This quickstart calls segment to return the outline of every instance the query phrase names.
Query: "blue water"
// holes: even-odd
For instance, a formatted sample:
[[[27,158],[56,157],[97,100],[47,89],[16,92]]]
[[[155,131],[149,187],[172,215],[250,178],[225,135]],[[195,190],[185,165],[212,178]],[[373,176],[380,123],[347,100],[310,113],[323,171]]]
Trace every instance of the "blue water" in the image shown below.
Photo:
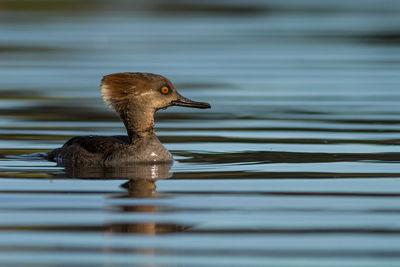
[[[40,1],[3,0],[0,7],[0,265],[9,266],[398,266],[400,261],[400,186],[400,132],[399,81],[400,65],[400,1],[288,1],[133,1]],[[158,73],[170,78],[184,97],[211,103],[211,110],[194,110],[175,107],[158,113],[156,119],[157,135],[174,156],[175,162],[171,169],[157,169],[162,175],[150,181],[130,181],[139,170],[71,170],[41,159],[21,155],[44,152],[59,147],[72,136],[125,134],[124,128],[118,117],[103,104],[98,87],[103,75],[125,71]]]

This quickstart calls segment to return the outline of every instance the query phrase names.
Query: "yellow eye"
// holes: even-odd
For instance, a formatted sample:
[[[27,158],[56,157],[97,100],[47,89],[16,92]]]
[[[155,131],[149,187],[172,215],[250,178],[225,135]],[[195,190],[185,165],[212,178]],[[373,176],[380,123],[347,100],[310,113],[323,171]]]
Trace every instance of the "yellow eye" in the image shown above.
[[[160,90],[162,94],[168,94],[169,92],[169,88],[167,86],[163,86],[163,88],[162,86]]]

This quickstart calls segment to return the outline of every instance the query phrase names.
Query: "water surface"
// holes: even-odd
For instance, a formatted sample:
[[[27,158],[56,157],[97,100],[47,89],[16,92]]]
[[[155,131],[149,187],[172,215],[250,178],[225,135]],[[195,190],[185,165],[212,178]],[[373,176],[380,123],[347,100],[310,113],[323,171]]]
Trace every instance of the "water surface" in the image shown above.
[[[8,266],[349,266],[398,266],[400,259],[400,150],[399,87],[400,59],[399,18],[400,4],[396,1],[338,1],[326,3],[319,1],[223,1],[219,2],[171,1],[166,4],[160,1],[129,3],[121,0],[112,5],[106,1],[59,1],[55,4],[47,1],[0,1],[0,58],[0,264]],[[160,139],[176,158],[174,165],[157,181],[129,181],[133,172],[117,170],[69,170],[39,158],[25,157],[20,155],[43,152],[59,147],[72,136],[124,134],[124,127],[117,117],[102,102],[98,88],[102,75],[123,71],[159,72],[171,79],[184,96],[211,103],[212,110],[192,110],[176,107],[157,113],[156,126]]]

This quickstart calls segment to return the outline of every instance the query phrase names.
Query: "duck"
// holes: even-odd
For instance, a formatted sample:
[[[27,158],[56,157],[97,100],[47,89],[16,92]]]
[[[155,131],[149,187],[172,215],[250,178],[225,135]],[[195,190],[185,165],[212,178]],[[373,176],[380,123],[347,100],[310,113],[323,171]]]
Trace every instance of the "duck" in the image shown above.
[[[205,109],[211,108],[210,103],[193,101],[179,94],[171,81],[161,75],[151,73],[129,72],[111,74],[104,76],[101,82],[100,89],[103,100],[107,106],[116,112],[125,125],[127,135],[109,136],[79,136],[71,138],[61,147],[51,151],[45,156],[49,160],[54,161],[61,165],[69,164],[112,166],[131,163],[173,163],[173,157],[157,138],[154,127],[154,115],[158,110],[167,108],[171,106],[179,106],[192,108]]]

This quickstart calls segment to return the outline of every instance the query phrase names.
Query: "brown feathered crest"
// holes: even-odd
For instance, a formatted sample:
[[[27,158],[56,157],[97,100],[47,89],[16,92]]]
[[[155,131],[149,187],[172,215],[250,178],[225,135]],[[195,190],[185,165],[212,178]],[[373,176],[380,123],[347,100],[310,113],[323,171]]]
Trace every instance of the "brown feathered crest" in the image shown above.
[[[118,112],[127,107],[129,104],[133,96],[142,94],[147,90],[146,84],[151,81],[155,78],[160,76],[154,74],[140,73],[118,73],[107,75],[103,77],[100,89],[104,102],[111,108]]]

